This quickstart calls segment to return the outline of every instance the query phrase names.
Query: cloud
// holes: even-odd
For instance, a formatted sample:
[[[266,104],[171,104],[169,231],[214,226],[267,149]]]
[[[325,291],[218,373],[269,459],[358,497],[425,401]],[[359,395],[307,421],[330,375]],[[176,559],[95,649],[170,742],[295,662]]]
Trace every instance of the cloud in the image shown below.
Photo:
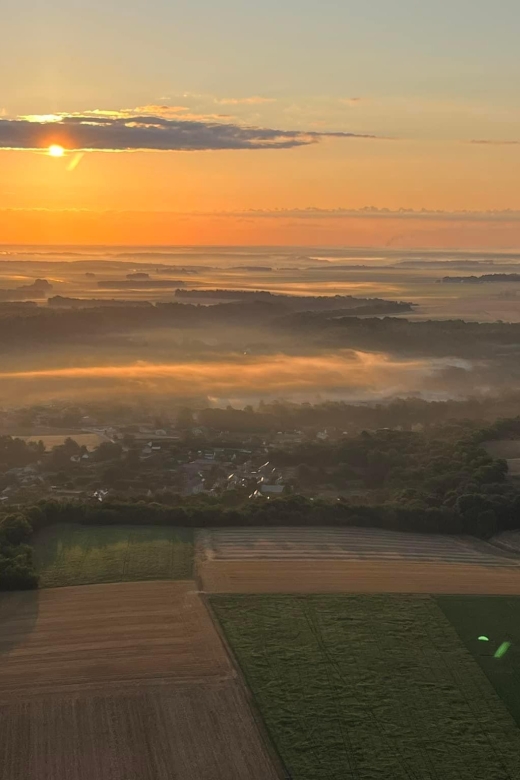
[[[476,145],[502,146],[520,146],[520,141],[516,140],[503,140],[481,139],[475,139],[470,141],[471,144]]]
[[[131,151],[135,150],[180,151],[286,149],[316,144],[325,138],[357,138],[374,139],[373,135],[342,132],[297,131],[247,126],[229,123],[195,120],[183,117],[161,116],[156,113],[136,115],[97,111],[78,115],[72,114],[60,115],[59,120],[39,117],[12,119],[0,119],[0,148],[16,150],[35,150],[48,148],[51,144],[58,144],[69,150],[80,151]],[[182,111],[184,107],[176,107],[174,111]]]
[[[520,210],[459,211],[396,209],[365,207],[358,209],[339,208],[333,209],[308,208],[266,209],[255,209],[243,211],[200,211],[184,212],[180,211],[104,209],[35,207],[27,209],[26,207],[0,208],[0,216],[19,213],[24,214],[74,214],[118,216],[127,218],[150,214],[170,220],[177,219],[227,219],[253,222],[257,220],[293,220],[296,225],[306,221],[347,220],[372,220],[395,221],[399,220],[412,221],[468,223],[493,223],[516,224],[520,223]]]
[[[110,115],[116,118],[132,117],[139,116],[156,116],[173,119],[178,119],[184,121],[220,121],[224,119],[228,120],[232,118],[229,114],[219,114],[203,112],[195,112],[187,106],[181,105],[155,104],[150,104],[132,109],[122,109],[118,111],[105,111],[95,110],[91,112],[84,112],[86,116],[103,115]],[[63,115],[66,116],[74,116],[74,114]]]
[[[234,98],[215,98],[214,102],[221,105],[259,105],[277,102],[275,98],[268,98],[257,96],[250,96],[252,97]]]
[[[385,208],[366,207],[358,209],[339,208],[333,209],[323,209],[311,207],[300,209],[249,210],[242,212],[217,212],[210,216],[256,219],[285,219],[308,220],[348,219],[418,220],[448,222],[502,222],[507,223],[520,222],[520,210],[458,211],[398,209],[394,210]]]

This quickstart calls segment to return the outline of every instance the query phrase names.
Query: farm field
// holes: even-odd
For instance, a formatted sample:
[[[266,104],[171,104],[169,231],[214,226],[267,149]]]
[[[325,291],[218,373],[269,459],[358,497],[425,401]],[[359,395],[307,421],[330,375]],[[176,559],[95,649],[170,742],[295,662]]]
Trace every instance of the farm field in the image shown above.
[[[473,593],[520,594],[520,558],[497,547],[471,538],[386,532],[373,529],[337,528],[245,528],[239,529],[222,529],[199,532],[197,548],[197,569],[204,591],[219,593],[328,593],[340,592],[451,593]]]
[[[42,441],[47,450],[51,450],[55,447],[62,445],[67,438],[72,438],[80,446],[85,446],[88,450],[92,450],[99,446],[105,439],[100,435],[95,433],[78,433],[76,434],[57,434],[20,436],[16,437],[28,442],[37,442]]]
[[[520,598],[472,597],[448,597],[438,597],[437,602],[443,612],[453,625],[467,648],[476,660],[507,706],[520,727]],[[494,656],[502,646],[507,651],[499,658]],[[488,642],[478,640],[484,636],[488,638]],[[507,649],[504,645],[506,642],[511,645]]]
[[[192,575],[193,545],[193,533],[189,530],[156,526],[149,527],[129,526],[90,526],[57,524],[37,534],[34,539],[35,559],[40,578],[40,587],[56,587],[113,582],[171,579],[190,579]]]
[[[218,679],[230,677],[230,667],[224,650],[193,582],[122,583],[63,588],[0,595],[0,623],[2,627],[0,638],[0,702],[11,696],[53,694],[70,690],[103,690],[110,687],[135,689],[142,681],[160,684],[170,681]]]
[[[493,542],[499,545],[520,555],[520,531],[506,531],[497,535],[493,538]]]
[[[397,532],[374,529],[330,527],[229,528],[214,529],[200,532],[206,557],[212,560],[318,560],[329,559],[353,561],[410,562],[428,562],[463,565],[501,566],[505,564],[520,566],[520,560],[505,559],[500,550],[470,537]]]
[[[194,583],[156,582],[112,584],[8,594],[0,596],[0,777],[12,780],[167,780],[274,780],[278,777],[252,713],[246,695],[208,613],[195,590]]]
[[[419,593],[520,595],[520,570],[516,567],[455,566],[430,563],[386,563],[332,560],[322,561],[309,560],[291,561],[201,561],[197,568],[203,591],[209,593],[250,594],[303,593]]]
[[[361,780],[419,778],[426,780],[516,780],[520,775],[520,732],[510,713],[437,604],[431,597],[351,596],[215,596],[210,600],[254,695],[269,732],[293,780],[345,780]]]

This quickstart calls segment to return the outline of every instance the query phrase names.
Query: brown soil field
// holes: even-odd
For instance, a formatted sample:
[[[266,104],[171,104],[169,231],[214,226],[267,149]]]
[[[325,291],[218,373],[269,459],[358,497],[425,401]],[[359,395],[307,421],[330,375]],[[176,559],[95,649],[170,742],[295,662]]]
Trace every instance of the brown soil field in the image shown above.
[[[0,641],[0,701],[7,699],[11,691],[17,696],[65,692],[69,689],[96,689],[134,687],[144,682],[159,684],[230,677],[231,669],[224,649],[193,582],[157,582],[84,586],[7,594],[0,597],[0,623],[2,630]]]
[[[274,780],[279,777],[258,726],[241,680],[235,671],[211,619],[192,582],[124,583],[67,588],[1,595],[0,604],[0,778],[8,780],[210,780]]]
[[[198,563],[198,574],[204,591],[210,593],[421,593],[520,595],[520,567],[514,566],[494,567],[429,563],[329,560],[249,560],[243,561],[203,560]]]

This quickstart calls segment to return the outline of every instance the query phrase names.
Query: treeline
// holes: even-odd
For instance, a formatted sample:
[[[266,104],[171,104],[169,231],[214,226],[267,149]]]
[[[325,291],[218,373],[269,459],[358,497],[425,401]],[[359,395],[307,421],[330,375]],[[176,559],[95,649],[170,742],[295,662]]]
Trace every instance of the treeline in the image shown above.
[[[334,446],[310,444],[272,454],[273,464],[297,466],[298,478],[303,485],[332,484],[339,489],[348,487],[350,481],[358,480],[384,502],[383,506],[367,508],[368,512],[375,511],[383,527],[387,527],[389,510],[394,529],[448,533],[466,533],[485,538],[490,537],[499,531],[520,528],[520,492],[515,483],[507,479],[508,470],[506,461],[492,458],[480,445],[481,433],[476,431],[461,438],[460,428],[443,429],[443,439],[421,434],[384,431],[375,435],[365,434]]]
[[[42,442],[26,441],[22,439],[13,437],[6,435],[0,435],[0,473],[15,468],[22,468],[38,461],[45,452],[45,448]]]
[[[285,312],[283,305],[260,301],[223,303],[212,306],[177,303],[158,303],[145,307],[133,306],[105,306],[81,308],[50,307],[32,310],[26,314],[18,311],[11,316],[4,314],[0,336],[0,345],[9,345],[24,343],[57,343],[86,338],[91,339],[104,334],[159,328],[205,328],[217,324],[225,324],[245,326],[271,321]]]
[[[13,590],[32,589],[38,587],[38,578],[33,559],[33,549],[28,543],[33,532],[33,528],[31,520],[31,513],[29,509],[26,514],[9,515],[0,520],[0,590]]]
[[[47,297],[47,294],[54,288],[46,279],[36,279],[32,284],[26,285],[11,289],[4,289],[0,290],[0,301],[20,301],[41,299]]]
[[[475,434],[474,439],[481,442],[496,440],[513,440],[520,439],[520,416],[516,416],[512,418],[506,417],[501,417],[497,419],[490,425],[481,429]]]
[[[508,347],[509,361],[513,358],[520,343],[520,323],[481,323],[458,320],[446,321],[412,321],[398,317],[355,316],[374,313],[372,306],[377,306],[377,313],[386,314],[402,305],[394,302],[372,303],[368,300],[358,299],[361,308],[336,308],[330,311],[314,311],[310,300],[305,305],[312,308],[295,312],[284,296],[272,296],[268,299],[236,300],[209,306],[174,302],[143,306],[103,306],[88,308],[53,307],[9,314],[3,313],[0,345],[10,346],[22,343],[56,343],[87,338],[91,339],[104,334],[158,328],[206,328],[218,325],[249,327],[267,325],[273,336],[295,337],[310,348],[348,348],[438,356],[453,355],[480,358],[490,355],[496,358],[498,347]]]
[[[207,408],[196,412],[197,423],[214,431],[236,433],[240,432],[263,433],[312,429],[318,430],[330,428],[353,433],[368,429],[373,430],[400,427],[410,429],[414,426],[435,426],[458,420],[461,431],[480,428],[484,420],[495,420],[504,413],[514,417],[520,413],[520,394],[512,394],[508,396],[477,398],[463,400],[427,401],[419,398],[397,399],[387,404],[352,404],[332,401],[314,405],[284,402],[262,403],[255,409],[250,405],[242,409],[228,408]],[[501,437],[490,431],[482,440]],[[190,424],[194,425],[192,410],[192,420]]]
[[[178,289],[175,294],[177,298],[185,300],[256,301],[265,301],[283,305],[286,310],[299,312],[304,311],[326,311],[330,313],[343,312],[351,309],[353,313],[376,314],[384,314],[413,311],[413,304],[401,301],[391,301],[378,298],[360,298],[349,295],[321,296],[306,296],[278,294],[266,291],[217,289],[211,290],[188,290]]]
[[[497,346],[517,347],[520,342],[520,323],[494,322],[468,322],[461,320],[444,320],[411,321],[404,318],[385,317],[381,318],[335,317],[315,312],[294,313],[277,321],[278,328],[312,339],[312,344],[330,347],[352,348],[437,356],[451,355],[473,357],[496,356]],[[508,353],[511,361],[512,354]]]
[[[72,523],[88,525],[157,525],[193,528],[224,527],[326,526],[378,528],[397,531],[450,534],[469,534],[487,538],[496,532],[498,525],[489,525],[490,517],[480,515],[493,510],[492,502],[488,504],[471,501],[469,497],[453,506],[426,507],[412,502],[405,502],[371,506],[340,501],[312,500],[296,494],[269,500],[260,499],[234,508],[226,507],[220,501],[195,503],[181,502],[174,506],[145,501],[92,503],[45,501],[27,509],[21,516],[29,522],[32,530],[37,531],[57,523]],[[502,514],[503,528],[514,526],[513,517]]]
[[[479,276],[474,275],[470,276],[456,276],[452,277],[448,276],[443,277],[441,281],[443,283],[467,283],[474,284],[499,282],[500,283],[509,282],[516,283],[520,283],[520,274],[516,273],[506,274],[508,273],[496,273],[492,274],[486,274]]]
[[[133,304],[125,306],[119,303],[112,305],[102,304],[93,306],[91,301],[87,301],[84,307],[79,307],[77,301],[64,299],[53,300],[49,307],[25,311],[18,309],[11,314],[4,312],[2,319],[2,331],[0,335],[0,345],[24,342],[35,343],[57,343],[112,333],[159,328],[204,328],[217,324],[245,327],[266,324],[276,328],[278,321],[292,311],[291,306],[283,296],[273,296],[268,299],[239,300],[210,306],[176,302],[137,306]],[[403,305],[389,301],[372,302],[359,298],[360,306],[357,313],[388,313],[400,311]]]

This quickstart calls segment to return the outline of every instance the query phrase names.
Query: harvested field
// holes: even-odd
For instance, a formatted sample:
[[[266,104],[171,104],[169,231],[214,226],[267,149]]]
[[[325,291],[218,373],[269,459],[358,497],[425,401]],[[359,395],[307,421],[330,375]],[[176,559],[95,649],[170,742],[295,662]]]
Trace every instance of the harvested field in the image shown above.
[[[443,564],[493,566],[520,565],[520,560],[505,560],[500,550],[470,537],[397,532],[373,529],[328,527],[314,528],[279,527],[275,528],[224,528],[201,532],[205,556],[212,560],[236,561],[283,560],[327,560],[399,562],[425,562]]]
[[[223,529],[200,532],[198,548],[198,572],[204,591],[219,593],[314,593],[355,592],[520,594],[520,557],[472,538],[398,533],[372,529],[310,528]]]
[[[458,566],[429,563],[386,563],[332,560],[322,561],[217,561],[201,561],[198,567],[198,573],[204,591],[210,593],[374,593],[436,593],[469,594],[520,594],[520,570],[518,566],[491,567],[475,566]]]
[[[517,780],[520,776],[520,730],[478,665],[473,660],[434,600],[428,597],[361,596],[239,596],[233,597],[215,596],[211,601],[258,703],[268,729],[293,780],[352,779],[360,780],[420,778],[431,780],[472,780],[488,778],[495,780]]]
[[[154,582],[101,585],[1,595],[0,600],[0,777],[10,780],[230,780],[274,780],[278,777],[250,708],[246,694],[193,583]]]
[[[192,577],[193,557],[193,534],[191,530],[156,526],[148,527],[126,526],[89,526],[58,524],[39,533],[34,539],[35,559],[40,578],[40,587],[55,587],[114,582],[168,579],[188,579]]]
[[[520,531],[506,531],[497,535],[492,539],[493,543],[520,555]]]
[[[231,671],[225,652],[193,583],[154,582],[88,586],[6,594],[0,596],[0,622],[2,629],[0,640],[0,701],[22,695],[27,696],[92,689],[103,690],[108,687],[133,689],[144,681],[159,684],[230,677]]]

